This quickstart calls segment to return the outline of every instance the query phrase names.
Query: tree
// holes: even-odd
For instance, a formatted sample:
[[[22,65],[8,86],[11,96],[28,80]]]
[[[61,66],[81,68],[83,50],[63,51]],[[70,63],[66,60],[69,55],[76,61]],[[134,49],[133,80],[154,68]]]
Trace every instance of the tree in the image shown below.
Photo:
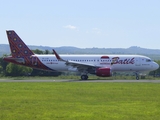
[[[32,50],[34,53],[39,54],[43,54],[44,52],[42,50],[36,49],[37,50]]]
[[[0,65],[2,68],[1,67],[1,72],[0,73],[3,75],[5,75],[6,71],[5,73],[6,70],[6,66],[8,65],[8,62],[6,62],[3,60],[4,59],[2,58],[6,56],[8,55],[2,55],[4,56],[2,57],[0,59]]]
[[[27,75],[32,72],[32,68],[27,67],[14,64],[10,63],[9,63],[6,68],[6,75],[13,76],[18,76]]]
[[[50,54],[50,51],[49,50],[45,50],[44,53],[45,54]]]
[[[0,74],[3,74],[3,68],[4,67],[0,66]]]
[[[34,50],[31,50],[36,54],[50,54],[53,53],[48,50],[43,51],[38,49]]]

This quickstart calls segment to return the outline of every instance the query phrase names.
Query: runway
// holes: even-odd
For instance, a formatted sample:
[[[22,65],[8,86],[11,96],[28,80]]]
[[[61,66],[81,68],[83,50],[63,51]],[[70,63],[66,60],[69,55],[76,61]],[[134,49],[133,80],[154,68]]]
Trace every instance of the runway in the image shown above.
[[[12,80],[4,79],[0,79],[0,82],[98,82],[96,83],[101,82],[106,82],[121,83],[160,83],[160,80],[64,80],[66,79],[62,80],[33,80],[35,79],[31,80]]]

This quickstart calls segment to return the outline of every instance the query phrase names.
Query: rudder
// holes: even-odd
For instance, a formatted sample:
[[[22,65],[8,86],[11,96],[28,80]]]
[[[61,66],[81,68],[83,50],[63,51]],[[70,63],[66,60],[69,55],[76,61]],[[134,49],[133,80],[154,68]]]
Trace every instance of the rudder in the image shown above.
[[[21,57],[34,55],[34,54],[27,46],[16,33],[15,31],[11,30],[7,31],[6,31],[10,47],[12,56],[14,58],[20,58]]]

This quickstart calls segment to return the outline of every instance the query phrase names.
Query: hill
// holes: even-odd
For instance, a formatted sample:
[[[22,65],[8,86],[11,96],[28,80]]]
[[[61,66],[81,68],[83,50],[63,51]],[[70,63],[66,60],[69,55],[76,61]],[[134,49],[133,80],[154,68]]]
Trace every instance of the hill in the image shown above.
[[[159,60],[160,60],[160,49],[151,49],[143,48],[135,46],[134,46],[127,48],[80,48],[68,46],[57,47],[41,46],[37,46],[29,45],[29,48],[33,50],[38,49],[43,51],[48,50],[51,52],[53,48],[54,49],[60,54],[136,54],[145,55],[152,58],[152,59]],[[10,53],[10,49],[8,44],[0,44],[0,57],[2,57],[4,53],[5,54],[9,55]]]

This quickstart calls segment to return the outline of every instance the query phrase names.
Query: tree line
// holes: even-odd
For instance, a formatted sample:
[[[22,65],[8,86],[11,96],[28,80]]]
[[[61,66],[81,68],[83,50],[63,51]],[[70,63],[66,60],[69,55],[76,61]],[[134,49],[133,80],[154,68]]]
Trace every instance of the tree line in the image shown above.
[[[10,63],[3,61],[3,57],[8,56],[6,55],[2,55],[4,56],[0,58],[0,76],[58,76],[62,74],[61,72],[52,72],[40,70],[31,68],[24,66],[18,65],[11,63]],[[31,50],[36,54],[54,54],[52,53],[51,52],[47,50],[43,51],[38,49],[34,50]],[[155,75],[160,76],[160,68],[155,71],[152,71],[148,74],[152,75]],[[157,62],[160,66],[160,60],[156,60],[158,61],[154,61]]]

